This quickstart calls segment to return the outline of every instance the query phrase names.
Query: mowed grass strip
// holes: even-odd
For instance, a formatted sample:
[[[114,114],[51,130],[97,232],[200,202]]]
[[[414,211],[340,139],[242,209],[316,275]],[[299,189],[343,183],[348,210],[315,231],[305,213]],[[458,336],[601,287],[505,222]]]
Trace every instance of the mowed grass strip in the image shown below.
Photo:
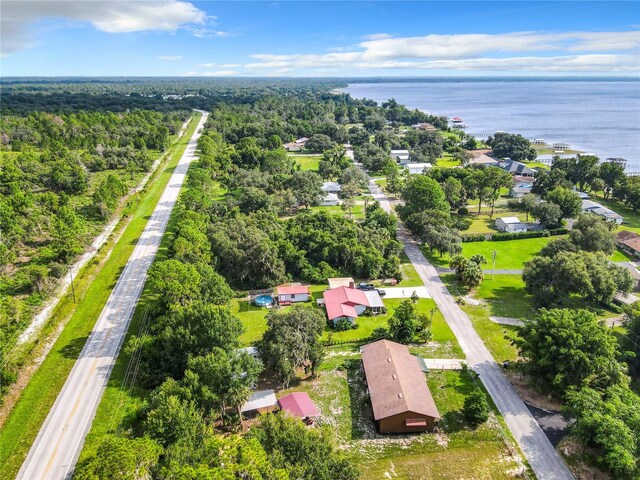
[[[76,309],[48,355],[25,388],[0,432],[0,463],[5,478],[14,478],[26,456],[30,447],[83,347],[119,276],[135,247],[136,243],[157,203],[194,131],[201,114],[196,113],[183,137],[178,141],[167,165],[157,177],[157,179],[139,199],[139,206],[134,213],[127,227],[103,266],[93,264],[99,271],[81,295],[78,279],[76,285],[76,293],[80,300]],[[65,304],[56,309],[54,315],[64,315],[73,311],[73,305],[68,294],[63,300]]]

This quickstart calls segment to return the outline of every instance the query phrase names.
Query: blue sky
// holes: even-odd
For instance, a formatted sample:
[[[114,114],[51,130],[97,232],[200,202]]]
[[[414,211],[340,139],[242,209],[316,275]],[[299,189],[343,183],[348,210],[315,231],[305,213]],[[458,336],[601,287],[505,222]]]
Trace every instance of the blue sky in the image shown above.
[[[111,76],[352,76],[607,75],[640,77],[640,2],[526,2],[394,2],[286,2],[191,2],[171,0],[119,1],[1,1],[0,10],[2,25],[2,76]]]

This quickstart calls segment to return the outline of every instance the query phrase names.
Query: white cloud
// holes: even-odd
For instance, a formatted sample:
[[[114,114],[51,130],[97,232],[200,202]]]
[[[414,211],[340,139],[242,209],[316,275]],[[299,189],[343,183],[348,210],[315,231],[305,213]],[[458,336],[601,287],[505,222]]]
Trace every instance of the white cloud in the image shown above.
[[[375,34],[371,34],[363,36],[363,40],[377,40],[388,39],[393,37],[393,35],[385,33],[377,33]]]
[[[267,71],[282,69],[303,69],[313,72],[341,69],[399,69],[503,71],[612,72],[640,71],[640,31],[622,32],[564,32],[558,33],[536,32],[519,32],[500,34],[427,35],[420,37],[388,38],[387,34],[374,34],[367,40],[360,43],[356,51],[332,51],[320,54],[292,54],[288,55],[258,54],[250,55],[256,62],[246,64],[245,69]]]
[[[159,56],[158,58],[162,60],[169,61],[178,61],[182,60],[183,57],[179,55],[175,56]]]
[[[234,36],[238,35],[236,34],[225,31],[221,31],[213,29],[208,27],[203,27],[193,26],[188,28],[194,36],[198,38],[224,38]]]
[[[189,2],[173,0],[150,0],[146,1],[102,0],[64,0],[34,1],[2,0],[1,34],[2,54],[6,55],[35,45],[33,27],[35,23],[43,19],[63,19],[89,23],[97,29],[109,33],[124,33],[144,31],[164,31],[173,32],[186,25],[192,24],[201,25],[213,19]]]

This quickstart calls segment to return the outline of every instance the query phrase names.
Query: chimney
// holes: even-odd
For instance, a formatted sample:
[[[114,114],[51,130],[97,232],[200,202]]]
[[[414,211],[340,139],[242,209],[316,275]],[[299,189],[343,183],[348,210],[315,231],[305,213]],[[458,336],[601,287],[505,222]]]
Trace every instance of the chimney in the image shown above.
[[[349,288],[353,288],[351,289],[355,288],[355,283],[352,279],[349,283]]]

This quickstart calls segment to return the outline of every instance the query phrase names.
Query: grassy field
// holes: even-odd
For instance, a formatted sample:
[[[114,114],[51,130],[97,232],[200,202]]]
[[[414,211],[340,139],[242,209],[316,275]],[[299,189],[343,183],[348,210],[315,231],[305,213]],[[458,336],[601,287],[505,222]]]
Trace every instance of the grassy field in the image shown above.
[[[142,196],[134,199],[138,207],[120,239],[114,247],[110,257],[101,267],[82,295],[77,292],[80,300],[73,314],[48,355],[25,388],[0,432],[0,463],[3,467],[3,474],[8,478],[14,478],[52,404],[55,400],[77,358],[119,275],[135,247],[136,241],[140,235],[159,198],[196,127],[200,114],[197,114],[182,138],[177,144],[167,166],[160,173],[157,179]]]
[[[351,349],[333,349],[325,362],[329,368],[324,368],[316,379],[301,382],[293,388],[280,394],[285,394],[291,391],[306,391],[315,402],[321,414],[321,422],[330,426],[334,432],[339,448],[352,458],[359,466],[362,479],[400,478],[405,479],[458,479],[462,478],[503,479],[513,478],[512,471],[517,468],[518,462],[511,455],[503,439],[495,411],[489,422],[473,430],[462,417],[461,410],[465,396],[475,388],[473,381],[466,373],[446,371],[428,373],[427,381],[442,418],[440,432],[405,435],[382,435],[377,433],[361,370],[358,351]]]
[[[498,231],[495,226],[495,222],[496,218],[501,217],[514,216],[519,217],[521,221],[525,222],[525,215],[518,212],[505,212],[507,213],[494,214],[493,218],[489,218],[489,214],[471,215],[467,218],[471,218],[473,222],[469,228],[462,233],[466,234],[489,233],[497,233]]]
[[[318,165],[323,156],[316,156],[294,155],[290,155],[296,162],[300,167],[300,169],[304,171],[307,170],[318,170]]]
[[[476,254],[484,255],[489,263],[483,267],[487,269],[492,269],[491,260],[493,250],[497,251],[495,269],[522,269],[525,262],[529,260],[535,255],[553,238],[562,238],[560,237],[542,237],[536,238],[502,241],[467,242],[462,244],[463,248],[462,254],[466,257],[470,257]],[[428,249],[424,249],[428,257],[429,261],[438,266],[448,266],[449,260],[448,255],[441,257],[429,253]]]
[[[349,217],[349,212],[345,210],[344,211],[340,205],[336,206],[319,206],[311,207],[309,210],[313,212],[322,211],[339,215]],[[353,220],[363,220],[365,217],[364,209],[364,205],[354,205],[351,212]],[[304,211],[302,208],[300,211]]]

